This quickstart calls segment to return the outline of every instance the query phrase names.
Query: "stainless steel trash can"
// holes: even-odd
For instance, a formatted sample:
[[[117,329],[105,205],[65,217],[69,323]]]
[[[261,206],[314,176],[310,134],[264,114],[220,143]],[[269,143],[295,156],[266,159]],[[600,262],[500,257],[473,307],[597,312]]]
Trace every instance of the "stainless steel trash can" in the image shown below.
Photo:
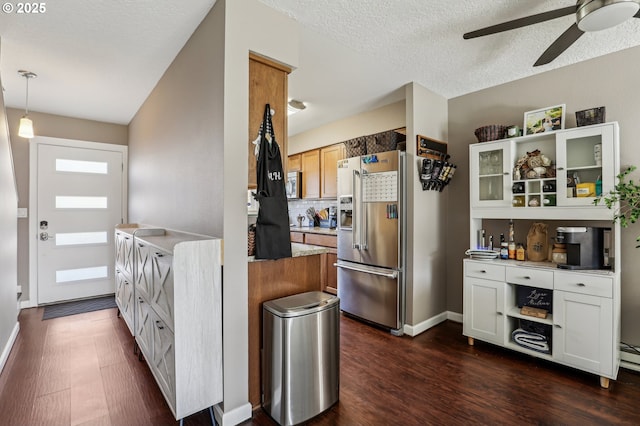
[[[322,292],[308,292],[264,302],[263,309],[262,394],[264,410],[280,425],[294,425],[305,421],[321,413],[338,401],[339,389],[339,298]]]

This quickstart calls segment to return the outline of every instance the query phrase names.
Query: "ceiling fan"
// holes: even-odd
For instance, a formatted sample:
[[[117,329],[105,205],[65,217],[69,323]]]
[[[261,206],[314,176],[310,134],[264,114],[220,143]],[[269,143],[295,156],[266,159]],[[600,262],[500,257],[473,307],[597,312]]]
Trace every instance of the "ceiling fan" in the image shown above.
[[[640,18],[640,0],[577,0],[575,5],[533,15],[498,24],[464,34],[463,39],[469,39],[489,35],[522,27],[550,20],[575,13],[576,17],[576,22],[551,44],[533,65],[538,66],[548,64],[560,55],[586,32],[603,30],[617,25],[632,17]]]

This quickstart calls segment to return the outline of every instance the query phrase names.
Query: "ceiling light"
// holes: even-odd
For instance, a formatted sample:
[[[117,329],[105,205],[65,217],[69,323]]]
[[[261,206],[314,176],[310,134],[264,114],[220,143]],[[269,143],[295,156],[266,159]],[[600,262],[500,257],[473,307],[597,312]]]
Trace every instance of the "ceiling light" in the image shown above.
[[[613,27],[625,21],[635,15],[640,8],[640,5],[637,0],[584,0],[582,4],[578,4],[577,17],[577,23],[580,30],[585,31],[598,31]]]
[[[288,116],[289,116],[305,109],[307,107],[306,106],[303,102],[296,100],[293,99],[288,102]]]
[[[28,117],[28,93],[29,79],[37,77],[35,73],[28,71],[23,70],[19,70],[18,73],[26,79],[26,95],[25,110],[25,114],[20,120],[18,135],[23,138],[30,139],[34,137],[33,125],[32,121]]]

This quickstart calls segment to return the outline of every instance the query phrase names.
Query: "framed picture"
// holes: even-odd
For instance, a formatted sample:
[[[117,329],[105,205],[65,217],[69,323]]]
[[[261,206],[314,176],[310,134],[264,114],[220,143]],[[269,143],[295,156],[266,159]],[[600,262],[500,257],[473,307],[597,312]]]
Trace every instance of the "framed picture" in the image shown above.
[[[531,135],[539,133],[544,133],[556,131],[564,128],[565,122],[565,104],[549,107],[548,107],[537,110],[525,112],[524,117],[524,135]]]

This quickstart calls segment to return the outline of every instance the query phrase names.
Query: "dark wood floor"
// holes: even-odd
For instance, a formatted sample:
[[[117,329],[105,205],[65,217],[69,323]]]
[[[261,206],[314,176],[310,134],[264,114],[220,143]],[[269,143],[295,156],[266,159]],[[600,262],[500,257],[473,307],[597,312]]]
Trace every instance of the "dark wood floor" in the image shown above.
[[[341,318],[341,378],[340,401],[329,410],[307,423],[313,425],[541,424],[581,425],[640,424],[640,374],[623,369],[608,390],[600,389],[598,377],[479,342],[471,348],[461,333],[461,324],[446,322],[414,338],[406,336],[399,338],[346,317]],[[176,424],[146,365],[133,354],[131,336],[114,309],[50,320],[42,321],[42,308],[22,310],[20,315],[21,331],[5,368],[0,377],[0,425],[171,425]],[[273,421],[261,410],[243,425],[275,425]],[[209,425],[208,412],[203,412],[185,419],[185,425]]]

